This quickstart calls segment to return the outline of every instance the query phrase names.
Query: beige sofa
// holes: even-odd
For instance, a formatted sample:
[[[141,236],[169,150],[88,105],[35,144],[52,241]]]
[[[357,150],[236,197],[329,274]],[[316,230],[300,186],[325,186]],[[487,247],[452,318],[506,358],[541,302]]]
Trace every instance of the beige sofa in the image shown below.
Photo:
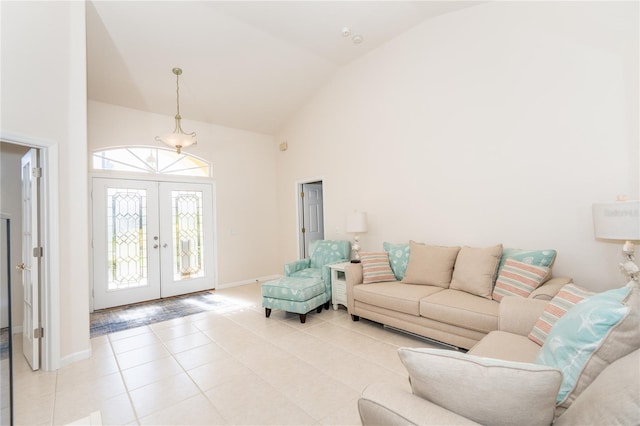
[[[464,349],[471,348],[489,333],[499,328],[499,302],[463,291],[424,284],[408,284],[397,281],[391,281],[367,284],[363,284],[362,264],[351,264],[346,267],[347,308],[354,321],[358,321],[360,317],[367,319]],[[572,281],[569,277],[553,277],[529,294],[529,299],[535,300],[548,301],[566,284]]]
[[[634,296],[625,326],[627,335],[618,334],[617,339],[629,342],[628,350],[609,364],[603,364],[601,372],[593,375],[567,409],[559,409],[555,404],[558,386],[546,385],[537,390],[535,381],[519,375],[523,363],[533,363],[541,347],[526,337],[546,306],[545,301],[511,297],[504,298],[500,303],[498,330],[491,332],[465,354],[453,351],[442,351],[472,363],[475,370],[466,375],[457,367],[441,368],[437,374],[442,376],[442,383],[427,383],[439,394],[429,400],[416,394],[418,376],[408,366],[407,359],[403,360],[409,371],[413,392],[383,384],[372,384],[364,390],[358,404],[363,425],[430,424],[437,425],[498,424],[611,425],[640,425],[640,355],[639,342],[638,297]],[[484,362],[496,361],[488,358],[517,362],[517,368],[511,370],[503,377],[492,378],[490,369],[478,365]],[[615,352],[616,338],[605,342],[598,351],[610,355]],[[422,359],[420,369],[437,370],[438,366]],[[473,412],[484,420],[474,420],[459,414]],[[562,374],[559,370],[538,372],[545,375]],[[402,359],[403,351],[420,351],[402,348],[399,352]],[[432,402],[439,397],[441,404]],[[553,400],[542,402],[550,396]],[[531,365],[541,370],[541,366]]]

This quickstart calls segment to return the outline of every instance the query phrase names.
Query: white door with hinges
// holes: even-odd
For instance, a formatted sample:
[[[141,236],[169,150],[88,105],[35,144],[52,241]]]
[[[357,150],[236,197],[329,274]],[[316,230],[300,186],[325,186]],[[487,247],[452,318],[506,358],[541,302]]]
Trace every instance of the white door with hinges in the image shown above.
[[[41,331],[39,317],[39,273],[40,261],[42,253],[39,245],[38,194],[38,180],[41,175],[41,171],[38,166],[38,153],[37,149],[31,149],[22,158],[21,164],[22,208],[22,262],[16,267],[22,272],[23,300],[24,305],[23,326],[23,353],[32,369],[37,371],[40,367],[40,343]]]
[[[162,182],[123,179],[93,178],[93,258],[94,280],[94,309],[102,309],[215,288],[213,229],[213,192],[211,184]]]
[[[303,258],[308,256],[308,251],[309,243],[316,240],[324,239],[323,201],[323,185],[321,181],[320,183],[308,183],[302,184],[302,190],[301,194],[302,200],[302,234],[304,250]]]

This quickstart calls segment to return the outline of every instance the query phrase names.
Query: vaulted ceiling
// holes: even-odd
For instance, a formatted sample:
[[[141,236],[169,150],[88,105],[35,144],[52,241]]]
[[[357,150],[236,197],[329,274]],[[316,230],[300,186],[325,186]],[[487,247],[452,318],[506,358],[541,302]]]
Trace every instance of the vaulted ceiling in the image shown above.
[[[89,99],[160,114],[174,115],[176,110],[175,75],[170,71],[177,66],[184,70],[180,78],[180,112],[185,120],[196,120],[273,135],[337,70],[426,19],[480,3],[476,1],[176,1],[94,1],[87,5],[88,91]],[[349,38],[341,34],[345,25],[352,29]],[[357,44],[352,41],[353,35],[362,35],[363,41]]]

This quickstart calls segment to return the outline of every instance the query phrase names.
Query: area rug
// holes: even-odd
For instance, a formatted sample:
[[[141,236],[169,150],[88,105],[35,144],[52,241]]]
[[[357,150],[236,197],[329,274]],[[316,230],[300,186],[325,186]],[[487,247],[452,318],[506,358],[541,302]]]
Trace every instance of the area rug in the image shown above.
[[[198,293],[168,298],[96,311],[90,315],[90,337],[92,338],[111,333],[160,322],[180,317],[225,307],[229,303],[216,296],[214,290]]]
[[[8,331],[8,327],[0,329],[0,360],[3,360],[8,358],[9,350],[9,338],[10,336]]]

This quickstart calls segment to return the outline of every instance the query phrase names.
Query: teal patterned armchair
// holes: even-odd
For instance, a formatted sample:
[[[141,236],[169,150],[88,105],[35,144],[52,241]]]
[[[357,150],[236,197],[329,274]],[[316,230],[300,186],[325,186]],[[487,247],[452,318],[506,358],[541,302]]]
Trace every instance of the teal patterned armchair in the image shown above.
[[[335,240],[316,240],[309,243],[309,258],[298,260],[284,265],[284,273],[285,277],[315,278],[322,278],[325,284],[326,301],[331,301],[331,288],[330,269],[328,265],[338,263],[349,261],[351,250],[351,245],[349,241]]]

